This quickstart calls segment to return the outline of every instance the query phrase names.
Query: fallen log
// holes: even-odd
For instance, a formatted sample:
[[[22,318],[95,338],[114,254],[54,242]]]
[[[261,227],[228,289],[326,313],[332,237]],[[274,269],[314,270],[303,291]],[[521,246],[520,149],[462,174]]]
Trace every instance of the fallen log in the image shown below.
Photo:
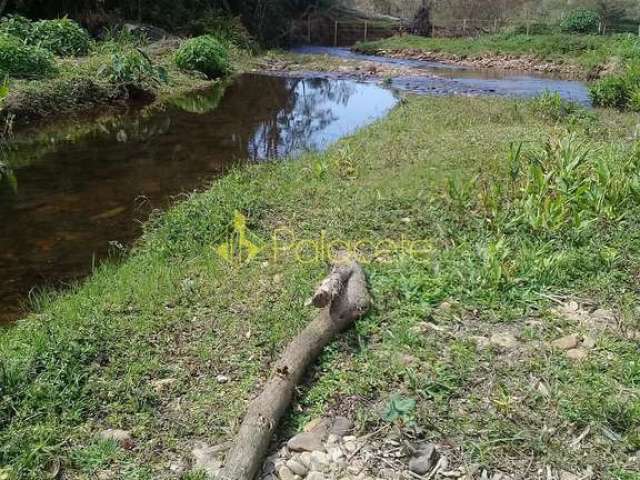
[[[274,367],[272,374],[259,396],[251,402],[232,447],[226,456],[223,468],[218,478],[225,480],[253,480],[265,456],[273,434],[281,418],[292,400],[295,388],[301,381],[305,371],[335,335],[351,326],[355,320],[366,314],[370,307],[371,301],[364,272],[358,263],[342,258],[333,268],[331,273],[319,288],[323,300],[317,303],[324,306],[314,320],[297,336],[293,339]],[[326,298],[328,294],[329,301],[325,304]]]

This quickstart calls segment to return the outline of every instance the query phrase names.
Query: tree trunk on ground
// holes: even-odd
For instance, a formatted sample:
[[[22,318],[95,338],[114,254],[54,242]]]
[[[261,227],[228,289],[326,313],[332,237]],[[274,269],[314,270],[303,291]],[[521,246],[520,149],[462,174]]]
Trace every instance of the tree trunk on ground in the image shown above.
[[[295,388],[302,380],[304,372],[315,360],[336,334],[350,327],[355,320],[366,314],[370,306],[371,301],[367,288],[365,275],[358,263],[352,262],[348,266],[343,263],[334,267],[332,273],[318,290],[324,292],[327,284],[331,286],[329,297],[332,301],[320,311],[316,318],[289,344],[286,350],[275,366],[271,377],[265,385],[260,395],[251,402],[232,448],[226,456],[224,467],[219,477],[223,480],[252,480],[262,463],[273,435],[281,418],[287,409],[293,397]],[[336,281],[343,286],[337,295],[335,292]],[[324,299],[319,303],[324,303],[326,296],[322,294],[318,298]]]

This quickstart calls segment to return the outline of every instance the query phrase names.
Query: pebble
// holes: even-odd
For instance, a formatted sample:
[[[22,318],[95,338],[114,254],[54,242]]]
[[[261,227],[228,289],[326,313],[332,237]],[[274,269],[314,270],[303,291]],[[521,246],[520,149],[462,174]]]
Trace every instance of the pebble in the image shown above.
[[[280,480],[296,480],[296,475],[286,466],[282,466],[277,470],[277,474]]]
[[[588,353],[585,349],[581,348],[573,348],[575,349],[568,350],[566,353],[567,358],[571,359],[569,360],[580,361],[585,359],[588,357]]]
[[[305,476],[308,472],[308,468],[304,465],[295,459],[291,459],[287,461],[286,466],[290,470],[295,474],[301,476]]]
[[[422,444],[414,454],[409,463],[409,468],[414,474],[423,475],[429,472],[433,467],[438,458],[437,452],[433,444]]]
[[[344,455],[341,449],[337,447],[332,447],[327,450],[328,458],[333,462],[337,462],[342,459]]]
[[[562,350],[570,350],[575,348],[578,346],[579,342],[577,335],[573,334],[558,339],[552,342],[552,347]]]
[[[596,339],[593,337],[589,336],[585,336],[582,343],[582,347],[587,349],[591,349],[595,348],[596,344]]]
[[[298,434],[290,439],[287,445],[290,450],[298,452],[305,451],[323,451],[324,447],[322,442],[323,434],[317,431],[311,432],[303,432]]]

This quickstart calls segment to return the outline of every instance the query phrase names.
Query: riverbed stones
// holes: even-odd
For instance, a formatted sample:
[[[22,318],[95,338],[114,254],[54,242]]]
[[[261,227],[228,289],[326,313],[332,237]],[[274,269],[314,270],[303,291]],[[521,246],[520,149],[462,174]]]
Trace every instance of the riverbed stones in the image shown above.
[[[286,467],[293,472],[293,473],[302,477],[308,473],[308,467],[296,458],[292,458],[286,462]]]
[[[290,470],[286,465],[284,465],[279,468],[278,467],[277,474],[279,479],[282,480],[296,480],[300,477],[297,477],[295,473]]]
[[[323,432],[315,430],[317,431],[303,432],[298,434],[289,440],[287,444],[289,449],[295,452],[301,452],[306,451],[310,452],[317,451],[324,451],[323,438],[324,437]]]

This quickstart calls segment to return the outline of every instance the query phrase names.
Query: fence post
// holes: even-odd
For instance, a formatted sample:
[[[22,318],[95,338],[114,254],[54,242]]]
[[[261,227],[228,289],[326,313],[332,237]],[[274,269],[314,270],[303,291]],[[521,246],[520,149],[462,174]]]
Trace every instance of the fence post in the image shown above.
[[[366,19],[364,22],[364,36],[363,34],[364,42],[368,41],[367,40],[368,34],[368,22]]]
[[[494,33],[497,33],[498,31],[498,20],[496,17],[494,20]]]
[[[467,32],[467,19],[465,19],[467,18],[463,19],[463,32],[465,36]]]
[[[337,47],[338,45],[338,27],[339,23],[336,19],[334,27],[334,47]]]
[[[640,37],[640,24],[638,27],[638,34]]]

